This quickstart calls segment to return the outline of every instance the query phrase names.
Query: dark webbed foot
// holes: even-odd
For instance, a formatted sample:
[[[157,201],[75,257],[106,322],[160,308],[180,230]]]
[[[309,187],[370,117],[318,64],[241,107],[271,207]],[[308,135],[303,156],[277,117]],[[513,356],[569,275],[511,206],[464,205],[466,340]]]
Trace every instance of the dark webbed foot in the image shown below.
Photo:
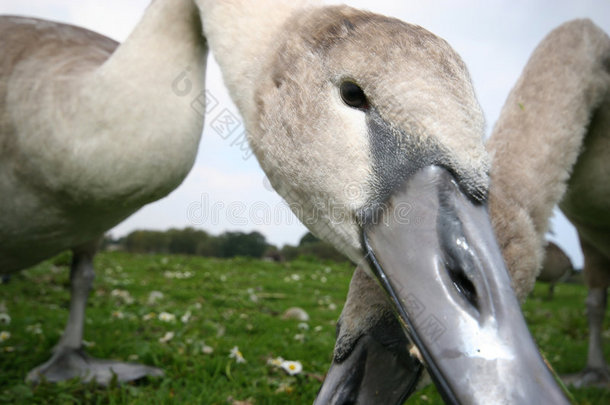
[[[112,380],[115,374],[118,382],[126,382],[140,379],[146,377],[160,377],[164,375],[163,370],[145,365],[93,358],[88,355],[81,349],[76,350],[67,348],[62,348],[55,353],[48,361],[32,370],[27,374],[26,381],[33,383],[37,383],[44,379],[49,382],[57,382],[79,377],[84,381],[91,381],[95,380],[99,385],[108,385]]]
[[[562,379],[566,385],[578,388],[585,387],[591,387],[610,388],[610,371],[607,367],[603,368],[595,368],[587,367],[579,373],[563,376]]]

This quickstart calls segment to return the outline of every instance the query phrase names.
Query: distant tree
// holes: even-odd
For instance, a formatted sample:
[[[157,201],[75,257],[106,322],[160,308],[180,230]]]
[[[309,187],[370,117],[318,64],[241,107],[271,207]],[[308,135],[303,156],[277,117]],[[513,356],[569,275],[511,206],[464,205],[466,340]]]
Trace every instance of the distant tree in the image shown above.
[[[105,251],[112,251],[124,249],[125,243],[125,237],[119,238],[114,238],[111,234],[107,233],[109,234],[105,234],[100,244],[100,250]]]
[[[320,239],[315,236],[310,232],[308,232],[300,239],[299,246],[300,247],[302,247],[307,244],[320,242]]]
[[[281,250],[282,255],[286,258],[285,259],[289,261],[298,258],[299,254],[299,248],[291,245],[284,245]]]
[[[147,253],[169,253],[169,236],[166,232],[145,230],[136,230],[127,235],[125,239],[125,249],[130,252]]]
[[[341,253],[337,250],[330,244],[322,241],[316,242],[310,242],[299,248],[300,254],[307,256],[312,256],[318,259],[325,260],[330,260],[338,262],[348,261],[348,259]]]
[[[254,231],[249,233],[237,232],[226,232],[220,235],[220,249],[222,257],[230,257],[241,256],[261,258],[267,248],[267,244],[264,236],[258,232]]]
[[[285,261],[285,258],[280,249],[272,245],[267,245],[267,247],[263,255],[263,258],[269,260],[277,262],[281,262]]]
[[[349,260],[342,254],[338,251],[330,244],[314,236],[311,232],[308,232],[300,239],[298,247],[286,245],[282,248],[282,253],[288,261],[300,256],[306,256],[322,260],[329,260],[341,262]]]
[[[312,234],[308,232],[300,239],[298,247],[287,245],[279,249],[267,243],[264,235],[258,232],[226,232],[218,236],[213,236],[202,230],[189,227],[182,229],[171,229],[167,231],[135,230],[121,240],[123,248],[129,252],[144,253],[161,253],[184,254],[226,258],[241,256],[259,258],[266,257],[276,260],[292,260],[300,256],[308,256],[315,259],[339,261],[348,260],[331,245],[317,238]],[[107,245],[115,241],[106,240]]]
[[[167,232],[169,239],[169,253],[180,254],[201,255],[201,252],[205,250],[205,246],[209,242],[210,236],[204,231],[188,227],[184,229],[171,229]]]

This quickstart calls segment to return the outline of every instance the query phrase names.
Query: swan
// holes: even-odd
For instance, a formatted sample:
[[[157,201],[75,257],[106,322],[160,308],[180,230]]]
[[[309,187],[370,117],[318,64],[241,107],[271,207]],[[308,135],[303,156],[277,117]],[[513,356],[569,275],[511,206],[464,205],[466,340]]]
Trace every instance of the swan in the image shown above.
[[[545,249],[544,258],[540,272],[537,277],[538,281],[549,283],[549,300],[553,297],[555,285],[558,283],[564,282],[574,271],[574,270],[571,260],[563,250],[553,242],[548,242],[548,243]]]
[[[202,11],[203,32],[223,74],[224,81],[245,122],[251,147],[273,186],[307,227],[359,264],[354,281],[361,289],[347,301],[355,307],[350,316],[342,316],[341,329],[365,331],[352,339],[339,337],[338,344],[355,363],[378,364],[368,353],[383,355],[387,336],[401,348],[408,338],[415,343],[398,364],[407,364],[399,378],[414,387],[422,374],[422,360],[447,403],[567,403],[541,358],[527,330],[494,237],[487,210],[490,163],[483,144],[483,119],[465,65],[447,43],[419,26],[344,6],[322,6],[310,2],[226,0],[195,0]],[[322,388],[317,403],[365,403],[376,396],[358,397],[360,383],[374,381],[382,384],[389,373],[373,374],[346,366],[339,371],[340,377]],[[371,277],[376,277],[390,297],[376,299]],[[372,317],[361,320],[359,308]],[[389,313],[397,312],[402,325]],[[377,303],[367,313],[367,303]],[[377,346],[369,351],[365,341]],[[353,350],[359,344],[363,351]]]
[[[607,261],[610,225],[606,214],[610,198],[607,161],[610,103],[610,40],[607,34],[589,20],[575,20],[563,24],[548,34],[534,51],[517,83],[509,95],[486,146],[492,157],[489,199],[491,220],[517,296],[522,301],[532,288],[542,262],[545,243],[544,238],[553,207],[559,202],[561,208],[577,227],[585,256],[585,270],[591,291],[587,300],[591,329],[591,334],[587,369],[576,381],[602,374],[606,368],[601,348],[601,327],[609,266],[603,266]],[[380,403],[400,403],[417,387],[418,379],[422,381],[422,366],[408,356],[408,347],[396,329],[399,320],[391,316],[393,308],[363,269],[357,267],[339,323],[333,361],[316,403],[339,403],[346,398],[356,402],[363,398],[378,398]],[[372,380],[377,373],[388,377],[384,380]],[[389,377],[396,375],[407,376],[398,380]],[[380,362],[372,361],[371,356],[382,358]],[[359,297],[367,297],[363,303]]]
[[[94,276],[93,261],[98,241],[105,232],[144,205],[164,196],[180,184],[193,165],[204,121],[179,94],[187,86],[193,91],[203,91],[207,51],[197,7],[193,2],[178,0],[155,0],[147,9],[142,19],[126,41],[120,45],[105,37],[81,28],[38,19],[4,16],[0,18],[0,235],[0,273],[7,274],[23,269],[66,249],[72,249],[70,313],[66,328],[49,361],[32,370],[26,378],[30,381],[57,381],[77,376],[103,384],[109,383],[115,373],[119,381],[136,379],[146,375],[161,375],[162,371],[153,367],[90,358],[82,349],[83,324],[86,301]],[[180,75],[190,68],[188,79]]]
[[[516,209],[528,214],[532,221],[517,228],[499,215],[495,226],[499,233],[505,230],[511,233],[512,246],[506,246],[517,255],[535,257],[534,268],[541,262],[540,243],[534,244],[538,251],[526,252],[515,240],[526,234],[525,227],[532,226],[538,238],[546,232],[548,215],[556,202],[577,230],[585,259],[584,268],[585,281],[589,291],[586,302],[589,321],[589,346],[586,369],[579,376],[568,381],[577,385],[609,381],[608,369],[603,355],[601,334],[606,302],[606,294],[610,279],[610,185],[610,167],[607,162],[610,142],[610,40],[607,34],[589,20],[577,20],[565,24],[550,33],[534,52],[508,99],[489,144],[490,148],[497,156],[491,172],[497,171],[498,199],[491,203],[492,218],[494,210],[506,212],[508,200],[500,201],[509,195]],[[532,288],[534,272],[516,270],[516,278],[522,280],[527,292]],[[509,170],[508,161],[517,156],[529,164]],[[515,255],[507,259],[508,268],[517,267]]]

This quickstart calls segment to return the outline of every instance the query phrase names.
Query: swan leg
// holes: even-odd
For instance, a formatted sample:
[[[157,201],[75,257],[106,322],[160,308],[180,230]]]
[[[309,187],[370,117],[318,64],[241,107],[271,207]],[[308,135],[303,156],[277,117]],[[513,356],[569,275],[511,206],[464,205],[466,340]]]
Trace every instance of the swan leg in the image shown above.
[[[595,370],[602,370],[607,377],[607,365],[604,358],[602,347],[602,325],[606,310],[607,300],[607,288],[592,288],[589,292],[587,300],[587,312],[589,324],[589,345],[587,361],[587,368]]]
[[[82,350],[82,345],[84,318],[87,299],[95,276],[93,265],[93,258],[96,252],[97,240],[95,242],[73,249],[73,256],[70,273],[71,295],[69,318],[63,334],[58,344],[54,347],[52,357],[46,362],[30,371],[25,380],[29,382],[37,383],[44,379],[49,382],[56,382],[78,377],[85,381],[96,380],[99,385],[108,385],[115,375],[119,382],[135,380],[148,376],[163,376],[163,371],[159,369],[134,363],[128,363],[97,359],[89,356]]]
[[[610,264],[608,260],[590,245],[581,239],[581,244],[585,258],[585,265],[584,269],[586,282],[589,289],[586,304],[589,329],[589,342],[586,368],[578,374],[566,377],[566,382],[578,387],[598,385],[599,386],[610,386],[610,371],[604,357],[602,333],[607,303],[607,293]]]

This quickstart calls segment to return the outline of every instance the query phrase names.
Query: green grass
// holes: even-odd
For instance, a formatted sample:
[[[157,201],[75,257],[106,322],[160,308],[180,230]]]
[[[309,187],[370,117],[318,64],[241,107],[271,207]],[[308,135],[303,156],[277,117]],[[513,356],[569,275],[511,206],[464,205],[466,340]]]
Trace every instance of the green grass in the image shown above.
[[[89,301],[84,339],[91,344],[87,352],[97,357],[141,362],[163,368],[167,377],[139,383],[103,388],[74,381],[57,384],[44,383],[34,387],[24,383],[24,377],[30,369],[47,360],[51,349],[60,336],[68,314],[68,273],[65,255],[15,275],[9,284],[0,286],[0,305],[4,304],[12,319],[9,325],[0,325],[0,330],[11,332],[10,338],[0,344],[0,403],[123,404],[226,404],[235,401],[247,401],[253,404],[307,404],[312,403],[331,358],[336,322],[345,298],[353,269],[351,265],[302,261],[279,264],[247,259],[222,260],[180,256],[136,255],[121,253],[101,253],[96,259],[97,279]],[[544,300],[546,286],[537,286],[534,297],[527,302],[524,309],[533,332],[543,352],[559,373],[577,372],[584,366],[587,330],[583,303],[586,292],[583,286],[563,285],[556,288],[556,298],[552,301]],[[610,403],[610,394],[600,389],[573,390],[578,404]],[[303,365],[303,373],[292,377],[266,363],[268,359],[279,356],[291,360],[299,360]],[[433,386],[415,394],[407,404],[442,404]],[[298,320],[284,320],[281,315],[287,308],[295,306],[305,309],[310,317],[306,331]],[[233,346],[239,347],[247,362],[238,364],[228,356]],[[163,322],[157,318],[162,311],[176,316],[175,322]],[[155,302],[148,302],[153,290],[164,295]],[[158,340],[169,331],[175,336],[165,344]],[[179,320],[188,310],[192,314],[187,323]],[[610,332],[606,332],[606,348],[610,349]],[[203,346],[214,348],[211,354],[203,353]]]

